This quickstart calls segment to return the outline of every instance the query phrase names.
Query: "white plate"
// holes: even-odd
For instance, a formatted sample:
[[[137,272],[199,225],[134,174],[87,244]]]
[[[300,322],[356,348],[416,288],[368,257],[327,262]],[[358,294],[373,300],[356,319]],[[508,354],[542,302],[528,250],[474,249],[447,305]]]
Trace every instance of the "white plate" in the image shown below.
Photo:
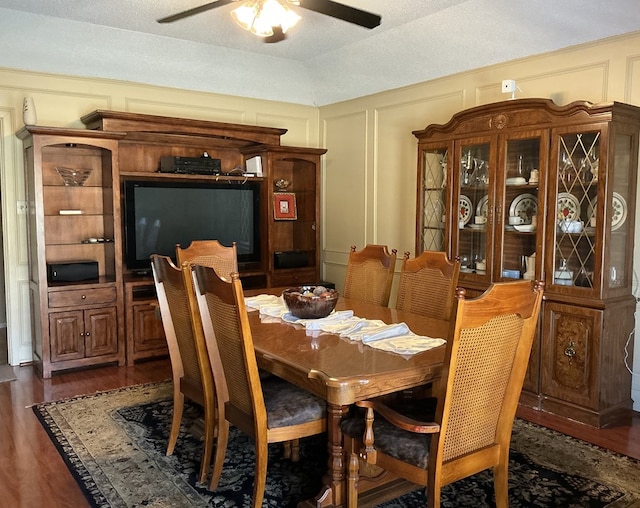
[[[527,183],[527,180],[523,177],[515,177],[511,178],[507,178],[506,181],[506,185],[510,186],[515,185],[523,185]]]
[[[557,213],[558,215],[557,220],[580,220],[580,206],[578,198],[572,194],[565,192],[558,194],[557,205]],[[565,219],[560,219],[561,215]]]
[[[478,230],[482,230],[486,229],[486,225],[484,224],[468,224],[467,227],[473,229]]]
[[[537,197],[532,194],[524,193],[515,197],[511,203],[509,210],[509,216],[521,216],[524,220],[524,224],[531,224],[531,220],[532,216],[537,214],[538,203],[537,202]]]
[[[470,199],[465,195],[461,195],[459,201],[459,221],[464,223],[466,225],[470,220],[472,216],[472,203]]]
[[[514,225],[515,230],[521,232],[532,232],[536,230],[536,226],[534,225],[529,224],[527,225]]]
[[[488,195],[484,195],[478,202],[476,209],[475,215],[478,216],[482,216],[487,217],[488,205]]]
[[[618,229],[623,225],[626,220],[627,212],[627,207],[625,199],[621,195],[616,192],[613,192],[612,201],[612,214],[611,225],[612,231],[616,231]]]
[[[611,223],[612,231],[615,231],[624,225],[625,220],[626,222],[627,210],[626,200],[617,192],[613,192],[612,201],[612,218]],[[593,218],[597,207],[597,198],[594,198],[593,202],[589,205],[588,214],[589,219]]]

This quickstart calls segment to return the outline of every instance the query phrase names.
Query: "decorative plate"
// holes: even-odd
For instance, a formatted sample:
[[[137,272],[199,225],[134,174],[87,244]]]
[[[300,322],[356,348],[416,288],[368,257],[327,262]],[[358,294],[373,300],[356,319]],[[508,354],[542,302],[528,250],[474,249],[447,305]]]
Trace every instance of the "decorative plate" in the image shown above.
[[[613,192],[612,201],[612,214],[611,225],[612,231],[616,231],[618,229],[623,225],[626,220],[627,212],[627,207],[625,199],[621,195],[616,192]]]
[[[478,216],[482,216],[487,217],[488,205],[488,196],[484,195],[478,202],[476,209],[475,215]]]
[[[558,193],[557,205],[558,221],[567,220],[571,221],[576,220],[580,220],[580,205],[577,197],[567,192]]]
[[[461,195],[459,201],[459,221],[463,222],[466,225],[470,220],[472,216],[472,203],[470,199],[465,195]]]
[[[524,193],[517,196],[512,200],[509,210],[509,216],[520,216],[525,220],[524,224],[531,224],[531,218],[537,214],[538,203],[537,202],[537,197],[532,194]]]

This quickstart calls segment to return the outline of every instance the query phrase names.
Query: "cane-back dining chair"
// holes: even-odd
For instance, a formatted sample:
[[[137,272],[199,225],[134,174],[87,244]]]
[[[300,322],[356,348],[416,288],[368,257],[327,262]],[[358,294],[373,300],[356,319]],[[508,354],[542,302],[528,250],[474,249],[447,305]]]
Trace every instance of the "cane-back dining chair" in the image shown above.
[[[396,248],[389,253],[387,246],[368,244],[360,251],[356,251],[356,245],[352,246],[348,261],[343,294],[344,298],[351,298],[383,306],[388,306],[395,267],[397,254]]]
[[[231,273],[238,272],[237,251],[236,241],[229,247],[222,245],[219,240],[193,240],[188,247],[184,248],[176,244],[176,260],[179,267],[185,262],[207,266],[214,268],[219,275],[228,279]]]
[[[450,260],[444,252],[430,251],[424,251],[418,257],[410,259],[410,252],[405,252],[402,263],[396,303],[396,308],[429,317],[447,320],[451,319],[455,305],[455,297],[460,269],[460,260]]]
[[[349,455],[347,504],[349,508],[357,508],[358,484],[368,480],[358,475],[360,460],[396,474],[414,483],[426,486],[427,507],[440,507],[440,489],[446,485],[492,467],[497,508],[508,507],[508,458],[513,422],[527,367],[541,304],[544,284],[528,281],[494,284],[478,299],[465,300],[463,288],[457,291],[457,308],[454,328],[447,350],[437,399],[426,399],[409,411],[390,407],[378,400],[357,402],[367,415],[356,411],[342,422],[346,450]]]
[[[221,401],[224,391],[218,388],[219,414],[216,461],[224,462],[224,453],[217,453],[226,450],[229,423],[254,438],[256,449],[255,475],[252,507],[261,507],[265,490],[268,455],[268,444],[284,442],[322,433],[326,430],[326,404],[324,400],[275,376],[261,381],[241,283],[237,273],[232,273],[230,282],[220,278],[214,270],[206,266],[195,265],[193,277],[195,291],[204,326],[207,343],[212,351],[216,346],[223,369],[222,378],[218,369],[213,371],[216,387],[226,385],[226,401]],[[222,464],[215,464],[210,489],[214,491],[218,484]]]
[[[172,371],[173,389],[173,416],[166,455],[173,453],[179,432],[183,413],[185,396],[200,405],[204,411],[204,427],[203,450],[199,475],[199,482],[205,482],[210,467],[216,426],[215,405],[215,392],[213,378],[197,306],[190,305],[188,292],[192,290],[189,276],[186,280],[182,269],[177,268],[169,257],[153,254],[151,258],[151,263],[163,326],[168,346]]]

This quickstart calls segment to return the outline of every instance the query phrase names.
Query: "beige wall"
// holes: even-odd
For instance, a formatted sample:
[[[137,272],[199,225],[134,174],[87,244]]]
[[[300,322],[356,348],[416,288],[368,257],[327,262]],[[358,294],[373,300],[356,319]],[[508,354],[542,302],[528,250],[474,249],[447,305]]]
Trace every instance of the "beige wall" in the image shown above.
[[[341,286],[349,247],[353,244],[380,243],[397,249],[399,254],[414,250],[415,200],[417,142],[411,131],[424,128],[431,123],[445,123],[455,113],[466,108],[511,98],[501,93],[501,80],[515,79],[520,90],[516,98],[540,97],[550,98],[560,105],[577,100],[586,100],[594,102],[619,101],[640,105],[640,33],[631,36],[621,37],[540,56],[502,64],[320,108],[321,143],[328,151],[325,157],[323,239],[325,277]],[[640,266],[640,254],[635,265]]]
[[[414,254],[417,142],[411,131],[424,128],[431,123],[445,123],[456,112],[473,106],[510,99],[510,94],[501,94],[502,79],[515,79],[520,89],[516,98],[544,97],[553,99],[559,106],[577,100],[586,100],[594,102],[617,101],[640,105],[640,33],[583,46],[468,72],[400,89],[320,108],[321,144],[326,148],[323,196],[322,240],[325,280],[336,282],[338,289],[342,288],[349,248],[353,243],[360,248],[368,243],[384,244],[397,249],[400,256],[405,250]],[[634,265],[636,274],[640,272],[640,236],[636,230]],[[640,411],[640,375],[635,375],[633,392],[636,408]],[[635,357],[635,371],[640,371],[640,346]],[[635,276],[634,293],[640,296],[640,284]],[[424,65],[430,65],[427,54]]]

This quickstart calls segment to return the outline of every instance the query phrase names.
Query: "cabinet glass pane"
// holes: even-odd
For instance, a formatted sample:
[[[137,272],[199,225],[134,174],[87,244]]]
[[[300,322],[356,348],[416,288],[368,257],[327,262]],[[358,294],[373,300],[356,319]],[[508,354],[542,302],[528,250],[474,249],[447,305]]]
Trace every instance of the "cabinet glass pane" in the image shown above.
[[[630,135],[618,134],[615,140],[613,184],[613,192],[610,206],[607,212],[610,218],[609,226],[611,230],[610,245],[610,266],[609,273],[604,274],[610,288],[619,287],[628,283],[628,275],[626,271],[627,261],[626,256],[627,250],[627,243],[632,232],[629,230],[628,209],[627,203],[632,202],[632,198],[629,194],[629,189],[633,187],[630,183],[632,146],[633,140]]]
[[[503,215],[501,222],[503,229],[502,255],[500,257],[502,264],[500,273],[503,278],[510,279],[522,278],[532,280],[536,278],[536,244],[538,217],[540,150],[540,137],[523,139],[511,139],[506,142],[504,165],[505,182]]]
[[[557,285],[594,288],[594,269],[596,262],[596,230],[600,133],[600,131],[562,135],[559,139],[557,169],[557,200],[555,212],[554,272],[553,283]]]
[[[484,276],[487,272],[487,231],[489,215],[489,198],[490,172],[489,168],[490,152],[490,145],[487,143],[462,145],[460,163],[460,187],[457,223],[459,232],[458,249],[461,265],[461,273],[474,273]]]
[[[446,149],[439,149],[431,151],[427,150],[422,152],[423,176],[422,186],[423,200],[421,242],[422,250],[444,251],[446,175],[448,154]]]

